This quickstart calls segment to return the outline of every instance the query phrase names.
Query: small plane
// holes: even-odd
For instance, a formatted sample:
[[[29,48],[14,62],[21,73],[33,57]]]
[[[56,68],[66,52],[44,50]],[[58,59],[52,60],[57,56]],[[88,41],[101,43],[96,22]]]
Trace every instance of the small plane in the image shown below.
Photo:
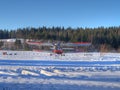
[[[31,45],[42,46],[48,46],[53,47],[49,49],[51,49],[53,53],[57,54],[61,54],[62,55],[64,51],[62,50],[74,50],[74,48],[63,48],[63,46],[67,47],[71,47],[84,46],[89,46],[92,44],[88,42],[81,42],[69,43],[55,42],[52,43],[48,42],[47,43],[45,42],[46,43],[41,42],[31,41],[27,41],[27,44]]]
[[[58,54],[62,54],[63,52],[63,50],[61,46],[60,47],[60,43],[52,43],[53,47],[54,48],[50,48],[54,50],[51,52]]]

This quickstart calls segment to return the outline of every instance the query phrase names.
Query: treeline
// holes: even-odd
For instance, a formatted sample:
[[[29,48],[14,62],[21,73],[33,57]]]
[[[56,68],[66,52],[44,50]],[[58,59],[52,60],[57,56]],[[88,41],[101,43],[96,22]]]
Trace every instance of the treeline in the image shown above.
[[[34,28],[30,27],[32,28],[22,28],[22,29],[20,28],[16,30],[0,30],[0,39],[15,38],[33,39],[40,40],[57,40],[67,42],[91,42],[94,46],[98,46],[100,48],[101,45],[105,47],[108,47],[116,49],[116,50],[119,49],[120,45],[120,27],[112,27],[106,28],[102,27],[96,28],[74,28],[76,29],[69,27],[70,28],[58,27],[53,27],[49,28],[45,27]]]

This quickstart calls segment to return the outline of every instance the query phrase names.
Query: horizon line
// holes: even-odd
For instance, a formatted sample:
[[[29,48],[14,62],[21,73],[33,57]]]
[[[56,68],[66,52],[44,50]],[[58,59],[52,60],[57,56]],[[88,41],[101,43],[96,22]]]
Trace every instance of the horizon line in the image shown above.
[[[90,27],[84,26],[86,27],[80,26],[82,27],[78,26],[77,27],[67,26],[48,26],[42,25],[44,26],[37,26],[39,27],[33,26],[29,26],[23,27],[9,28],[10,29],[6,28],[2,29],[4,28],[0,28],[0,30],[14,30],[28,28],[43,28],[41,27],[51,28],[55,27],[55,28],[59,27],[60,28],[65,28],[65,29],[69,28],[74,29],[81,28],[86,29],[87,28],[91,29],[100,28],[107,28],[116,27],[120,27],[120,25],[114,26],[116,25],[110,26],[102,26]]]

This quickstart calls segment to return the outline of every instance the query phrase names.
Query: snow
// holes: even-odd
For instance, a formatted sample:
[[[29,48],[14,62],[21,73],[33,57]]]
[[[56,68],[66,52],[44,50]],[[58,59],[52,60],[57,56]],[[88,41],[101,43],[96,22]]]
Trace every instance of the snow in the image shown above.
[[[60,55],[54,54],[51,56],[50,54],[53,52],[43,52],[27,51],[0,51],[0,59],[3,60],[42,60],[45,61],[43,60],[57,61],[55,60],[60,61],[108,61],[106,60],[115,61],[120,61],[120,53],[108,53],[92,52],[88,52],[88,53],[86,52],[82,53],[84,52],[72,53],[64,53],[64,55]]]
[[[8,75],[15,76],[19,74],[12,72],[11,72],[0,71],[0,75]]]
[[[112,87],[117,87],[118,88],[119,87],[120,89],[120,83],[114,82],[115,83],[111,82],[106,82],[96,81],[92,81],[78,80],[70,80],[66,79],[62,80],[58,79],[60,80],[56,79],[45,79],[31,78],[32,79],[27,78],[23,79],[25,78],[20,78],[20,77],[13,79],[15,78],[7,77],[6,79],[2,78],[0,78],[1,81],[0,82],[5,81],[3,82],[12,83],[23,83],[27,84],[25,83],[30,84],[53,84],[68,85],[76,85],[81,86],[79,85],[93,86],[97,86]]]
[[[47,76],[57,76],[57,74],[56,73],[48,72],[50,71],[41,70],[40,73]]]
[[[21,73],[23,75],[30,75],[35,76],[39,76],[39,74],[37,74],[37,73],[26,70],[22,70]]]
[[[96,59],[94,59],[98,57],[93,58],[91,61],[76,60],[75,61],[69,60],[71,61],[67,60],[64,61],[65,57],[62,61],[55,59],[51,61],[46,59],[45,61],[41,60],[28,60],[30,59],[24,60],[0,60],[0,90],[45,90],[76,90],[80,89],[81,90],[120,90],[120,57],[119,53],[103,53],[99,60],[97,62]],[[91,57],[90,54],[85,54],[89,57]],[[63,57],[60,56],[60,58],[64,58]],[[75,55],[79,55],[78,53]],[[67,57],[67,53],[66,56],[67,58],[70,54]],[[11,59],[14,57],[12,56],[11,55],[12,58]],[[83,52],[81,55],[83,54],[84,56]],[[29,56],[32,57],[34,56]],[[78,56],[81,57],[83,56]]]

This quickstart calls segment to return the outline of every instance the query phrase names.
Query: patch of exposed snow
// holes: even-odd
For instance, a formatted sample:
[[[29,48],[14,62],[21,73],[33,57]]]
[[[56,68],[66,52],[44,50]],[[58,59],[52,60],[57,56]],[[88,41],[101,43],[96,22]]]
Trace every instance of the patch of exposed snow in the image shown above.
[[[6,75],[17,76],[19,74],[12,72],[10,72],[0,71],[0,75]]]
[[[58,74],[50,72],[49,71],[41,70],[40,73],[47,76],[56,76]]]
[[[38,76],[40,75],[36,73],[31,71],[26,70],[22,70],[21,73],[23,75],[30,75],[34,76]]]

